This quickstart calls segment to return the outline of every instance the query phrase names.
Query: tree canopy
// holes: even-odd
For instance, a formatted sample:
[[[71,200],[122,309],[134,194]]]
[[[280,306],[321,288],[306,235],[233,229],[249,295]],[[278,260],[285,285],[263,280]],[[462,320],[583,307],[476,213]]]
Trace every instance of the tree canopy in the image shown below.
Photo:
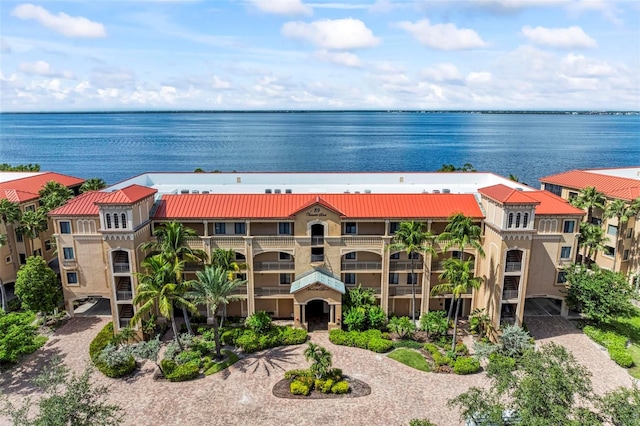
[[[48,314],[52,313],[59,307],[62,302],[62,289],[55,272],[48,267],[44,259],[39,256],[32,256],[27,259],[26,264],[21,267],[17,273],[17,277],[15,285],[15,294],[21,301],[23,309]]]
[[[90,191],[96,191],[102,189],[106,187],[106,184],[104,180],[100,178],[94,177],[96,178],[91,178],[86,180],[81,186],[80,188],[80,192],[82,193]]]

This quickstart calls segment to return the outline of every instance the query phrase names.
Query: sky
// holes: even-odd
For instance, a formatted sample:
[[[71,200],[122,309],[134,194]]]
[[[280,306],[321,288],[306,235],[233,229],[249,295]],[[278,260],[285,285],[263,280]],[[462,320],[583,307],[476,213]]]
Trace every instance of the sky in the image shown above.
[[[42,1],[30,3],[0,0],[0,111],[242,110],[640,110],[640,1],[586,0],[418,0],[248,0]]]

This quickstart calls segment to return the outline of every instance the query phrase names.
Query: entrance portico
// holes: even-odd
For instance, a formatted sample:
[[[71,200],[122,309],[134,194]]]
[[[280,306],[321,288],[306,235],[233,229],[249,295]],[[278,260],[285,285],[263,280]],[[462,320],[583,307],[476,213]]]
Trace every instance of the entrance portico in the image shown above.
[[[292,283],[290,293],[294,295],[294,312],[295,326],[304,328],[310,331],[310,323],[317,327],[326,321],[328,330],[341,327],[342,317],[342,296],[345,292],[344,283],[337,277],[324,269],[314,269],[300,276]]]

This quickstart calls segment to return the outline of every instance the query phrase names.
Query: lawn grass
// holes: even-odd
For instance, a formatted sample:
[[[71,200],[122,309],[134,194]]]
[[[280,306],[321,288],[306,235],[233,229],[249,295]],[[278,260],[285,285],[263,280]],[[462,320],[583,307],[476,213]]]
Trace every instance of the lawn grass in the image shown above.
[[[635,378],[640,380],[640,348],[637,344],[633,344],[629,346],[628,350],[631,354],[633,358],[634,362],[634,366],[628,369],[629,374]]]
[[[416,351],[411,349],[404,348],[400,348],[388,354],[388,357],[404,364],[413,368],[423,371],[427,372],[431,371],[431,367],[423,355]]]
[[[205,376],[209,376],[225,369],[239,360],[238,356],[234,352],[223,350],[222,353],[227,356],[227,360],[225,361],[214,363],[210,366],[204,371]]]

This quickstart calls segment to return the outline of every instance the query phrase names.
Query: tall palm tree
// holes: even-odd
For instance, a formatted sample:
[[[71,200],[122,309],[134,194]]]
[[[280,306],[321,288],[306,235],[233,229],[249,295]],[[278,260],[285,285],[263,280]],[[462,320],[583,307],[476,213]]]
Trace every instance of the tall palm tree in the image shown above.
[[[11,243],[10,236],[14,234],[10,230],[15,223],[20,221],[21,212],[18,203],[12,202],[5,198],[0,199],[0,221],[5,227],[7,239],[7,243],[12,261],[14,272],[16,271],[16,263],[12,260],[14,260],[13,251],[13,247]]]
[[[410,221],[400,222],[399,227],[393,238],[393,242],[387,248],[387,250],[401,250],[406,252],[410,259],[412,298],[411,311],[412,309],[412,319],[415,324],[416,319],[415,314],[416,303],[415,284],[416,278],[414,260],[414,254],[419,253],[423,255],[426,253],[436,254],[431,243],[433,238],[430,232],[425,230],[425,224],[421,222]]]
[[[227,250],[218,248],[213,251],[211,258],[211,265],[214,267],[220,267],[227,271],[228,273],[229,280],[233,280],[234,276],[246,265],[236,262],[236,252],[232,249]],[[222,327],[226,317],[226,303],[223,307],[221,318],[220,327]]]
[[[606,199],[603,193],[598,191],[595,187],[588,187],[581,190],[577,196],[570,201],[572,205],[581,209],[587,209],[587,217],[586,219],[587,223],[591,223],[592,218],[593,214],[593,208],[597,208],[604,209],[606,201]]]
[[[154,234],[158,240],[144,243],[140,246],[143,251],[150,250],[149,256],[160,254],[171,263],[182,261],[186,263],[201,263],[207,260],[207,255],[205,251],[197,249],[193,249],[188,246],[187,239],[190,237],[197,237],[196,231],[190,228],[185,227],[181,222],[173,221],[156,228]],[[193,334],[186,306],[181,306],[183,315],[189,334]],[[182,273],[175,278],[178,284],[182,284]],[[188,286],[180,285],[180,287],[186,291]]]
[[[7,312],[6,298],[6,294],[3,282],[0,276],[0,307],[2,311]],[[0,247],[1,247],[5,246],[8,242],[7,235],[5,234],[0,234]]]
[[[606,249],[604,244],[610,240],[604,235],[604,231],[600,226],[589,223],[581,223],[580,229],[579,246],[584,249],[582,261],[581,263],[584,264],[587,258],[594,259],[598,251]]]
[[[177,277],[182,275],[184,264],[183,260],[173,263],[161,255],[156,255],[145,259],[142,263],[145,273],[138,273],[139,284],[133,303],[140,306],[129,323],[134,324],[138,322],[156,306],[160,314],[171,321],[175,340],[179,347],[183,349],[175,319],[174,308],[175,303],[185,307],[192,311],[197,311],[197,307],[190,301],[183,297],[184,291],[176,280]]]
[[[189,298],[198,304],[207,304],[213,314],[213,320],[214,338],[216,349],[216,357],[221,358],[219,331],[216,314],[218,307],[223,306],[234,300],[239,299],[240,295],[234,295],[234,290],[239,287],[246,284],[246,280],[234,279],[230,279],[228,275],[228,271],[223,268],[206,265],[203,271],[196,272],[197,279],[190,283],[191,290],[188,294]]]
[[[90,191],[94,191],[102,189],[106,187],[106,184],[104,180],[100,178],[91,178],[89,179],[88,179],[82,184],[80,188],[80,192],[82,193]]]
[[[22,213],[18,230],[18,231],[30,240],[30,250],[28,251],[29,255],[33,254],[35,246],[35,238],[37,238],[41,232],[45,230],[47,226],[47,221],[46,214],[41,208],[34,211],[29,210]]]
[[[455,350],[456,337],[457,331],[457,322],[461,301],[461,295],[466,293],[472,289],[478,290],[483,280],[481,277],[475,277],[473,270],[473,262],[470,260],[463,260],[454,258],[450,258],[444,261],[444,272],[439,276],[440,280],[444,282],[433,287],[432,294],[452,293],[452,305],[456,303],[455,313],[452,350]]]
[[[55,181],[50,181],[45,183],[45,184],[39,192],[41,206],[48,212],[63,205],[74,196],[73,191],[65,186]]]
[[[606,219],[617,218],[618,224],[615,247],[613,266],[613,271],[615,272],[617,258],[618,256],[618,249],[624,237],[624,226],[633,215],[633,210],[627,205],[625,201],[617,199],[608,204],[605,209],[604,216]]]

